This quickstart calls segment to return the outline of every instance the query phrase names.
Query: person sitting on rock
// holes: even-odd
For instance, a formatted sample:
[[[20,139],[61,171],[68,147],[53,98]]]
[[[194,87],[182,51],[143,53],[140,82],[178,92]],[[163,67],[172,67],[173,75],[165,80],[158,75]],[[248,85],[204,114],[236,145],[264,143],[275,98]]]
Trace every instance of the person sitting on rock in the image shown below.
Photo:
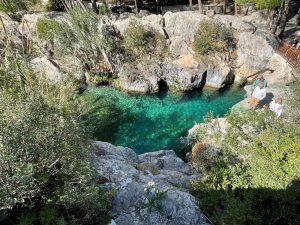
[[[260,102],[261,101],[266,97],[267,92],[265,86],[264,88],[264,83],[260,82],[257,87],[253,90],[249,103],[250,109],[256,109],[256,108]]]
[[[263,83],[264,88],[268,87],[267,86],[267,83],[263,76],[264,75],[258,75],[256,79],[252,85],[251,89],[252,91],[253,92],[256,87],[257,87],[259,83]]]
[[[280,117],[283,111],[282,98],[278,98],[274,100],[270,103],[269,109],[275,113],[278,119]]]

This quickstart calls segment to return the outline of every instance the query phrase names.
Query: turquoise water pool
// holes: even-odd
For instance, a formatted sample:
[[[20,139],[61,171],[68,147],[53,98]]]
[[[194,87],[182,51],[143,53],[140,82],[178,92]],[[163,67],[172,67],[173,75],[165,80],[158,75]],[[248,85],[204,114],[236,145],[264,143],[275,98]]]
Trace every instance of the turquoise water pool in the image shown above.
[[[94,127],[94,138],[97,140],[106,141],[115,145],[119,145],[129,147],[135,150],[139,154],[151,151],[155,151],[163,149],[172,149],[178,152],[183,149],[183,145],[180,141],[180,137],[185,136],[188,130],[196,123],[202,122],[205,115],[211,110],[216,116],[222,116],[235,104],[245,98],[245,93],[243,89],[236,89],[210,90],[196,91],[189,93],[181,94],[177,93],[163,92],[155,95],[145,96],[130,95],[116,90],[110,87],[95,87],[87,89],[85,96],[89,103],[91,109],[84,119],[88,123]]]

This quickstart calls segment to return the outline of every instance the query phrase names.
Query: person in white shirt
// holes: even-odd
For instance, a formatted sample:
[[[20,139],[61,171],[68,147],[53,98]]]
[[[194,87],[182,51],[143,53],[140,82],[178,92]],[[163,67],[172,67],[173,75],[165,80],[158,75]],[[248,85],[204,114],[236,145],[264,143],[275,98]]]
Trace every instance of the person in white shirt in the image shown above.
[[[269,109],[275,113],[278,119],[280,117],[283,111],[282,99],[280,98],[273,100],[270,104]]]
[[[266,97],[267,92],[265,88],[264,89],[264,85],[263,83],[259,83],[257,87],[253,90],[249,103],[250,108],[252,109],[256,109],[257,106],[260,102],[261,101]]]

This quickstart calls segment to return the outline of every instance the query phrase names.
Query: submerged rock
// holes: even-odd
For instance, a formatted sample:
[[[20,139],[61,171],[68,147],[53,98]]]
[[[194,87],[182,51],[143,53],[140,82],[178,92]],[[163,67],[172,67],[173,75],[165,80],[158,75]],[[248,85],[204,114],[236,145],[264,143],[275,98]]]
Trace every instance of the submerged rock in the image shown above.
[[[94,166],[98,177],[108,181],[101,186],[106,187],[114,186],[116,190],[111,209],[109,213],[116,225],[141,225],[148,224],[148,214],[151,224],[168,225],[207,225],[204,216],[201,212],[194,197],[188,193],[187,187],[190,180],[195,177],[190,167],[177,157],[174,151],[161,151],[143,154],[138,156],[134,151],[128,148],[114,146],[108,143],[102,142],[95,142],[95,150],[96,156],[94,160]],[[163,213],[159,213],[155,208],[152,208],[150,215],[147,206],[148,201],[144,189],[148,183],[154,181],[156,188],[160,191],[165,191],[165,195],[161,200],[161,205]],[[156,168],[156,173],[152,173],[147,168]]]

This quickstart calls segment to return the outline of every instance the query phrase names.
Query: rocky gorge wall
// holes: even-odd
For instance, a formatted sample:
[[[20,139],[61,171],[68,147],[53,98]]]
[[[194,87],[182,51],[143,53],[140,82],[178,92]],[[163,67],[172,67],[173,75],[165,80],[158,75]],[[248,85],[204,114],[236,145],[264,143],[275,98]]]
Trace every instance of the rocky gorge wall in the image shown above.
[[[161,83],[176,91],[188,91],[196,89],[205,85],[210,87],[219,88],[232,83],[239,83],[256,73],[268,69],[270,60],[274,58],[275,49],[277,48],[279,43],[276,37],[266,31],[258,28],[264,27],[262,24],[262,19],[255,14],[253,18],[245,17],[237,17],[229,15],[216,15],[212,18],[198,13],[199,12],[175,12],[177,13],[168,12],[163,15],[147,15],[139,17],[129,13],[125,13],[118,16],[115,15],[99,17],[99,32],[110,32],[109,35],[123,35],[128,26],[133,22],[154,30],[160,33],[166,40],[168,47],[169,54],[162,60],[151,59],[146,62],[140,61],[131,65],[130,70],[125,72],[124,65],[117,55],[110,56],[114,63],[113,67],[118,78],[118,87],[125,91],[135,92],[143,94],[159,92]],[[202,21],[213,21],[221,23],[232,30],[236,45],[231,52],[224,52],[209,56],[209,63],[205,62],[198,57],[197,53],[193,50],[192,45],[195,36],[199,29],[199,23]],[[38,13],[24,13],[22,16],[22,22],[20,23],[14,21],[4,14],[1,14],[7,31],[12,36],[11,41],[16,48],[22,49],[22,42],[31,39],[41,44],[35,36],[36,26],[38,19],[45,19],[61,21],[67,21],[67,17],[64,13],[52,12],[40,12]],[[79,59],[70,55],[61,61],[45,56],[33,60],[34,68],[36,72],[43,71],[43,68],[48,67],[46,75],[51,81],[55,80],[58,81],[65,76],[64,73],[69,72],[71,68],[79,73],[79,78],[81,68]],[[3,29],[0,30],[2,37],[5,35]],[[62,72],[59,79],[58,71]],[[131,76],[127,76],[129,72]]]

